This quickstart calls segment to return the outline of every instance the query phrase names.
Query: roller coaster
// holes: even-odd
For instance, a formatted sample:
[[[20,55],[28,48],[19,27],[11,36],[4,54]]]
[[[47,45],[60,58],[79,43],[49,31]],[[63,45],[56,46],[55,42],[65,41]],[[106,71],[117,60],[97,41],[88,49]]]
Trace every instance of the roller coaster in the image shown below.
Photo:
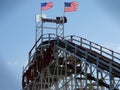
[[[34,45],[30,51],[29,54],[28,64],[24,67],[22,77],[22,90],[120,90],[120,54],[114,51],[97,44],[86,39],[75,35],[66,36],[65,38],[64,33],[64,25],[67,21],[66,17],[58,17],[55,19],[42,19],[41,23],[36,25],[36,41]],[[44,29],[55,29],[55,34],[52,33],[44,34]],[[44,23],[51,23],[56,24],[55,28],[51,27],[45,26],[47,24]],[[38,34],[38,30],[39,28],[41,34],[37,35]]]

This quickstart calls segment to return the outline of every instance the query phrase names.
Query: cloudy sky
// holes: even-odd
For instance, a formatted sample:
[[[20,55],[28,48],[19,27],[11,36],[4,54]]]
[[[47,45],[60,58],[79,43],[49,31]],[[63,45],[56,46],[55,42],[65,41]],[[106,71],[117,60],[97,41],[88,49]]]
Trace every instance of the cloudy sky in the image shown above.
[[[52,18],[56,18],[56,16],[61,16],[63,15],[64,3],[65,1],[67,2],[72,1],[72,0],[0,0],[0,52],[0,90],[20,90],[21,88],[21,81],[22,69],[23,65],[26,65],[28,58],[28,53],[34,43],[35,33],[35,14],[39,14],[40,12],[40,3],[43,2],[49,1],[53,1],[54,5],[54,7],[50,10],[42,12],[45,13],[47,17]],[[99,44],[111,49],[116,50],[114,51],[120,52],[120,39],[119,41],[120,35],[120,0],[73,0],[75,1],[79,2],[79,8],[77,12],[73,12],[65,13],[65,15],[68,19],[68,23],[65,26],[65,36],[68,35],[75,35],[80,36]]]

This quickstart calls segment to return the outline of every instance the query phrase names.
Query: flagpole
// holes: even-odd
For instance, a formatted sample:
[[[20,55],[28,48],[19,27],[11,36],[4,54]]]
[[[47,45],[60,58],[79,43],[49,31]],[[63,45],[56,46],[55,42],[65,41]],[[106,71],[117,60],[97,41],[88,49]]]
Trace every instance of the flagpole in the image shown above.
[[[65,1],[64,3],[63,14],[63,19],[65,16],[65,10],[64,12],[65,5]],[[64,18],[63,20],[63,39],[64,37]]]
[[[41,5],[41,13],[40,11],[41,15],[41,36],[43,37],[43,27],[42,15],[42,2]],[[42,38],[41,37],[41,41],[43,41],[43,38]]]
[[[41,9],[40,13],[42,16],[42,2],[41,5]]]
[[[65,6],[65,1],[64,3],[63,14],[64,17],[65,15],[65,10],[64,12]]]
[[[42,45],[43,39],[43,27],[42,14],[42,2],[41,5],[41,12],[40,10],[41,18],[41,37],[40,35],[41,39],[41,43]],[[43,56],[43,49],[41,45],[41,55]],[[41,88],[42,90],[42,85]]]

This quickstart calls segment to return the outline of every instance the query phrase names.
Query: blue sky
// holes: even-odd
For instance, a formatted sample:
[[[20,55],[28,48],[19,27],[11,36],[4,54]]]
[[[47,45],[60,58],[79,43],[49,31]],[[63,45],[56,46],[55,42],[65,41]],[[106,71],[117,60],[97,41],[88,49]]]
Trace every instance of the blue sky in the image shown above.
[[[49,1],[53,1],[54,5],[55,6],[51,9],[43,12],[49,18],[56,18],[56,16],[61,16],[63,15],[64,3],[66,1],[73,1],[71,0],[0,0],[0,52],[0,73],[1,71],[0,78],[0,90],[20,90],[21,86],[21,81],[22,69],[23,65],[26,65],[28,58],[28,53],[32,46],[33,46],[35,39],[35,14],[39,14],[40,12],[40,3],[43,2]],[[99,44],[114,50],[118,52],[120,52],[120,39],[119,41],[120,35],[120,1],[118,0],[73,0],[79,2],[79,7],[77,12],[71,12],[65,13],[66,18],[67,17],[68,21],[69,22],[65,24],[65,36],[70,35],[75,35],[80,36]]]

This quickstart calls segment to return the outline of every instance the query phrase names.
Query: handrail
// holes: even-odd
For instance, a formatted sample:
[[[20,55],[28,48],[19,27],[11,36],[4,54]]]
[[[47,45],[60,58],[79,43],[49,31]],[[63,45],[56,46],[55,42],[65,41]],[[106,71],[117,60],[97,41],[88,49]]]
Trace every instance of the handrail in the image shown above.
[[[41,42],[45,40],[50,40],[48,41],[59,38],[60,39],[69,41],[69,40],[74,43],[78,45],[82,46],[98,53],[102,55],[111,57],[111,61],[112,60],[120,64],[120,53],[119,53],[107,48],[93,42],[79,36],[73,35],[68,36],[64,37],[65,38],[55,35],[57,34],[48,33],[47,34],[41,35],[35,43],[32,48],[29,52],[29,60],[27,61],[29,61],[27,65],[25,68],[25,69],[29,66],[29,62],[30,62],[35,52],[36,46],[39,47],[37,46],[38,42],[39,44],[43,43]]]
[[[118,72],[120,72],[120,69],[119,68],[116,68],[116,66],[113,65],[110,65],[111,63],[114,64],[114,62],[111,61],[109,61],[109,63],[106,63],[106,61],[104,61],[104,60],[107,60],[108,61],[108,59],[104,58],[104,60],[101,60],[97,58],[94,56],[85,51],[84,50],[80,49],[76,45],[74,46],[74,44],[71,44],[69,42],[60,40],[61,42],[65,44],[65,46],[68,46],[68,45],[71,46],[74,50],[76,50],[85,54],[87,53],[90,57],[94,58],[94,60],[98,61],[97,60],[100,60],[99,62],[101,62],[104,63],[105,65],[108,66],[108,68],[111,68],[118,71]],[[76,52],[76,51],[73,51]],[[66,49],[65,49],[66,50]],[[87,49],[86,49],[87,50]],[[96,53],[97,54],[97,53]],[[110,60],[110,59],[109,59]],[[119,64],[118,64],[119,65]],[[119,76],[120,77],[120,76]]]
[[[120,64],[120,53],[119,53],[107,48],[93,42],[81,37],[74,35],[69,35],[71,36],[66,36],[65,39],[67,39],[73,42],[74,43],[80,43],[78,44],[84,46],[82,47],[87,46],[86,48],[87,48],[100,54],[102,55],[110,58],[111,56],[111,60],[112,60]],[[88,48],[88,47],[89,47],[90,48]],[[118,56],[119,56],[119,57],[118,58]]]

